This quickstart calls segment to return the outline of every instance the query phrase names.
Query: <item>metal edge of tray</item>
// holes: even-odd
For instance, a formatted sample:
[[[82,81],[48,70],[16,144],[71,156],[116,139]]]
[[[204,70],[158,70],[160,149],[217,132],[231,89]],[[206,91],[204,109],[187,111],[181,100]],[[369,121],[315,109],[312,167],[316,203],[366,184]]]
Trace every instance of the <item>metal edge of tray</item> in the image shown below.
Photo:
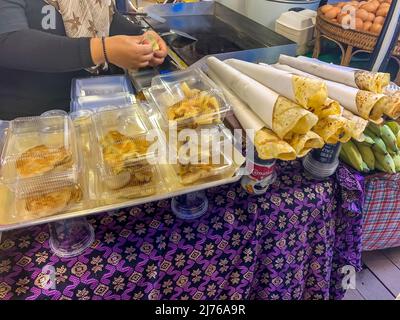
[[[237,173],[233,177],[197,185],[187,188],[182,188],[182,189],[154,196],[136,199],[129,201],[82,210],[61,214],[40,219],[7,225],[0,225],[0,232],[4,232],[49,223],[56,222],[56,221],[83,217],[127,208],[167,199],[186,194],[211,188],[234,183],[238,182],[242,176],[240,168]]]

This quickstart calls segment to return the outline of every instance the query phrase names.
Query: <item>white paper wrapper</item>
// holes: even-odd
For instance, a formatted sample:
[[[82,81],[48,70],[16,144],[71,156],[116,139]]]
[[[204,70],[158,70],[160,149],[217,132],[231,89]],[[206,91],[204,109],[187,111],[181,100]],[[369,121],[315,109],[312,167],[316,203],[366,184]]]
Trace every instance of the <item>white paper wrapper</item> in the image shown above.
[[[219,87],[223,92],[226,98],[230,104],[237,119],[241,125],[243,129],[248,130],[252,129],[256,132],[262,129],[266,126],[264,122],[242,101],[228,88],[224,84],[212,70],[208,70],[207,74]]]
[[[360,116],[357,106],[356,101],[356,97],[359,89],[347,86],[343,84],[334,82],[333,81],[325,80],[328,88],[328,94],[330,98],[337,101],[344,107],[348,110]],[[280,64],[276,64],[272,66],[288,73],[295,74],[301,76],[315,78],[321,79],[320,78],[312,74],[307,73],[303,71],[297,70],[299,69],[286,65]]]
[[[293,101],[296,101],[295,92],[292,79],[294,77],[289,73],[283,74],[272,67],[266,64],[259,65],[235,59],[229,59],[224,61],[227,64],[231,66],[267,87],[275,91],[281,95]]]
[[[274,108],[280,94],[278,94],[258,82],[254,80],[214,57],[207,58],[208,67],[217,75],[219,79],[241,99],[259,116],[269,129],[273,129],[273,118]]]
[[[344,84],[351,87],[358,88],[355,79],[355,69],[350,68],[346,68],[342,66],[338,66],[333,64],[326,63],[319,60],[302,56],[297,57],[297,58],[285,55],[280,55],[279,59],[279,63],[288,65],[292,67],[325,79],[330,80]]]

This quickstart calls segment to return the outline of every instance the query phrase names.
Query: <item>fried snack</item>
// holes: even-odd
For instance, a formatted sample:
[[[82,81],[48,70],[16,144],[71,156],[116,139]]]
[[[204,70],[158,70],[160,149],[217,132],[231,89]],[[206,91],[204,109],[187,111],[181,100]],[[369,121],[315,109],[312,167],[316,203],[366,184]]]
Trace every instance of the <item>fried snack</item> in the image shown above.
[[[323,105],[314,109],[310,109],[310,111],[317,115],[319,119],[322,119],[328,116],[340,116],[342,112],[342,108],[338,102],[329,98],[327,98]]]
[[[130,170],[130,179],[120,192],[118,197],[124,199],[131,199],[149,196],[156,192],[156,188],[154,182],[154,172],[152,166],[145,166],[147,167],[138,168]]]
[[[293,102],[286,98],[279,96],[276,102],[273,117],[273,131],[282,139],[290,138],[294,134],[305,134],[309,132],[311,128],[315,126],[318,121],[318,117],[310,112],[302,108],[297,104]]]
[[[220,105],[216,97],[205,91],[201,91],[189,88],[187,84],[183,83],[181,87],[185,95],[185,98],[167,109],[167,116],[169,121],[182,121],[192,119],[193,124],[198,125],[212,124],[212,123],[220,121],[219,110],[220,112]]]
[[[384,111],[385,115],[395,120],[399,118],[400,116],[400,91],[397,91],[397,92],[393,94],[388,96],[389,100],[389,102],[386,106],[385,110]]]
[[[354,72],[354,75],[356,84],[359,89],[369,91],[375,93],[382,93],[384,88],[390,84],[390,74],[388,73],[374,72],[359,70]]]
[[[19,200],[22,207],[21,210],[21,215],[26,219],[35,219],[53,215],[61,212],[66,209],[67,205],[81,201],[82,197],[82,189],[77,185],[69,186],[55,191],[40,195],[31,196],[24,199]]]
[[[135,161],[140,157],[145,156],[150,144],[145,138],[139,138],[135,139],[124,135],[117,131],[109,131],[106,135],[101,142],[104,161],[111,169],[115,175],[117,175],[124,171],[125,168],[129,165],[131,161]]]
[[[340,116],[328,116],[327,118],[321,119],[313,129],[318,135],[322,137],[325,142],[329,144],[335,144],[339,142],[346,143],[351,139],[351,135],[349,133],[346,129],[348,122],[344,117]]]
[[[345,131],[349,134],[350,134],[352,138],[358,141],[362,141],[363,139],[363,133],[368,125],[368,121],[362,118],[355,115],[349,111],[345,109],[343,111],[343,116],[347,121],[346,120]]]
[[[356,95],[356,103],[359,114],[362,118],[373,121],[373,122],[380,123],[383,121],[382,117],[385,112],[386,107],[390,99],[386,96],[381,94],[377,94],[367,91],[359,90]]]
[[[16,167],[18,174],[22,177],[26,178],[43,174],[47,173],[55,169],[56,167],[64,165],[68,166],[72,160],[72,154],[66,150],[65,147],[55,148],[50,148],[44,145],[40,145],[30,149],[26,151],[17,159],[16,163]]]
[[[324,145],[324,141],[319,135],[312,131],[310,131],[305,134],[296,134],[292,136],[290,140],[287,140],[291,147],[292,146],[296,153],[298,157],[303,157],[309,153],[312,149],[318,149],[323,147]]]
[[[265,128],[256,132],[254,142],[258,155],[262,159],[266,160],[275,159],[285,160],[287,161],[296,159],[296,153],[294,149],[286,142],[278,138],[271,130]]]
[[[307,109],[317,109],[324,105],[328,97],[328,91],[327,86],[325,82],[318,79],[316,79],[294,75],[292,75],[292,80],[295,93],[296,101],[297,103]],[[274,71],[275,69],[271,67]]]

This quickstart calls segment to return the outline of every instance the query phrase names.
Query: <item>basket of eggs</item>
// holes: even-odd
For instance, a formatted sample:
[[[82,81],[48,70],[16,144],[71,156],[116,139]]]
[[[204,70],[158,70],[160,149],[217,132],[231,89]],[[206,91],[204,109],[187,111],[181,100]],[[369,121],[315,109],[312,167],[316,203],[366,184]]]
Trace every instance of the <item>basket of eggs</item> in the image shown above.
[[[341,2],[334,4],[328,4],[323,6],[318,9],[318,13],[316,26],[318,31],[322,34],[342,43],[368,51],[372,51],[376,44],[377,38],[381,31],[390,7],[392,0],[371,0],[369,1],[361,1]],[[393,55],[400,55],[400,44],[398,42]]]

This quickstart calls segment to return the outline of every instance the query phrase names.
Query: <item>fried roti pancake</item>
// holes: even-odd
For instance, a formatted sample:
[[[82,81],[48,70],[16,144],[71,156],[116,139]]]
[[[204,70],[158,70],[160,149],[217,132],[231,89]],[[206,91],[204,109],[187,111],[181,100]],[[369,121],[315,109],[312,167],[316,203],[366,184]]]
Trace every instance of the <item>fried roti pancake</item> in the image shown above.
[[[186,83],[182,83],[181,88],[185,96],[185,98],[179,102],[171,106],[167,110],[167,116],[169,121],[182,121],[193,118],[193,122],[200,125],[209,124],[220,120],[219,113],[220,109],[220,105],[216,97],[205,91],[200,91],[196,89],[190,89]]]
[[[145,138],[132,138],[124,135],[117,131],[109,131],[106,135],[101,142],[103,149],[103,157],[105,162],[112,170],[114,174],[118,174],[122,172],[126,167],[130,165],[129,161],[133,161],[142,156],[145,156],[150,144]]]
[[[56,214],[62,212],[69,204],[74,203],[81,201],[82,197],[82,192],[81,188],[77,185],[63,188],[59,190],[40,195],[31,196],[21,200],[23,203],[23,215],[27,218],[40,218]]]
[[[72,157],[71,153],[66,150],[65,147],[55,148],[50,148],[44,145],[40,145],[29,149],[26,151],[17,159],[16,164],[16,168],[19,175],[25,178],[47,173],[53,170],[57,167],[66,165],[67,166],[72,164]]]

